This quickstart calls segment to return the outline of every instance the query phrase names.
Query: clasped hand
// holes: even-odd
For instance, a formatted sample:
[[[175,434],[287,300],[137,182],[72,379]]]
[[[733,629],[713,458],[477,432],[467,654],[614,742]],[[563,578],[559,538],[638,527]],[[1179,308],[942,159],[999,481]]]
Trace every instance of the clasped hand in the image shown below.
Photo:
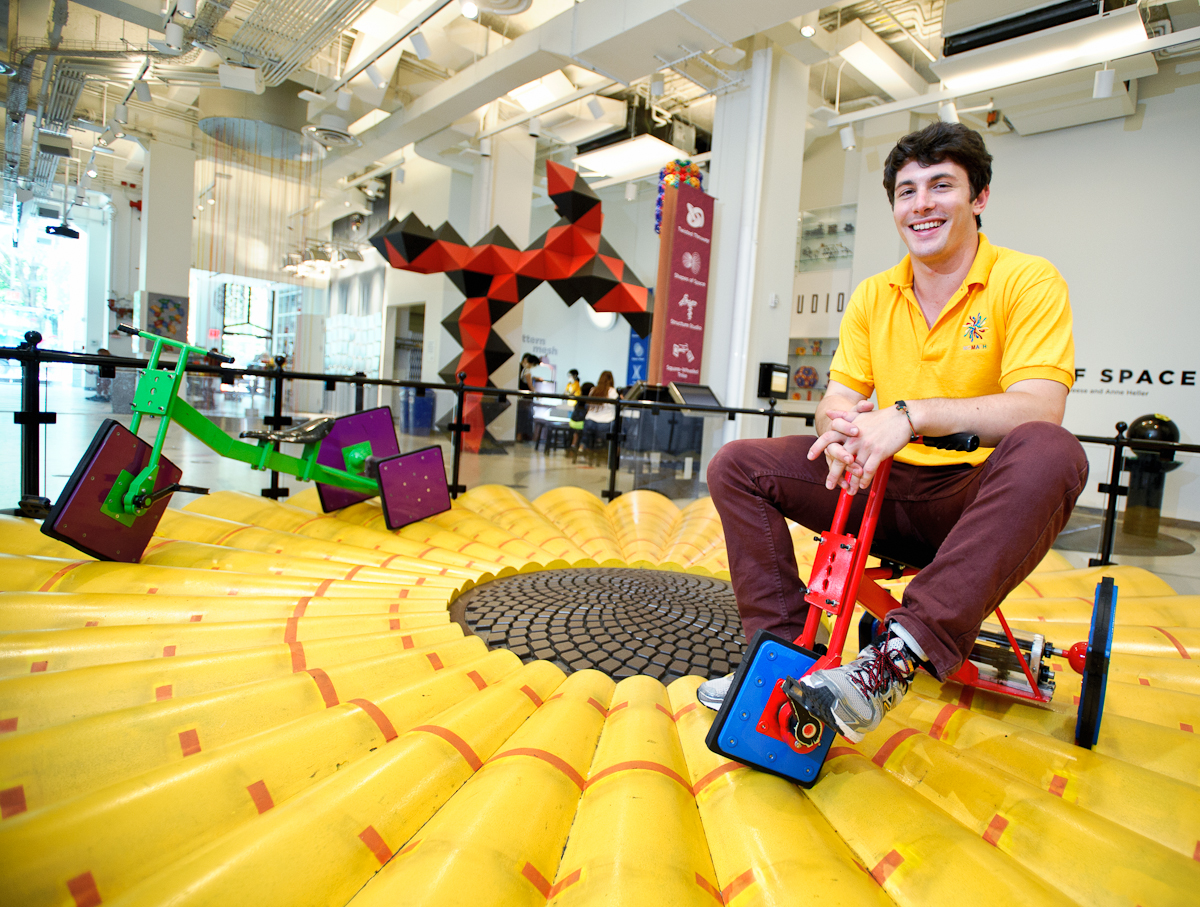
[[[853,495],[860,489],[868,488],[882,462],[902,449],[911,439],[911,425],[904,414],[892,407],[879,411],[869,400],[861,400],[850,410],[828,410],[825,414],[831,421],[828,429],[819,436],[808,452],[808,458],[813,461],[823,452],[830,467],[825,486],[831,490],[839,486]]]

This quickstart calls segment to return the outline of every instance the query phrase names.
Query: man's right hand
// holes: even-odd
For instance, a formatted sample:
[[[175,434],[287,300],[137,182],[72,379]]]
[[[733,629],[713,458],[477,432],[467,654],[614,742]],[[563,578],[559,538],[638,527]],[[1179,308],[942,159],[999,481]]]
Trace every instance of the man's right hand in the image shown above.
[[[874,404],[869,400],[861,398],[856,401],[840,399],[827,394],[823,402],[828,401],[835,406],[853,404],[848,408],[820,408],[818,414],[818,427],[823,421],[828,423],[808,452],[808,458],[813,461],[824,452],[829,468],[825,486],[831,490],[837,487],[846,488],[852,494],[857,491],[863,478],[863,466],[857,462],[854,453],[847,449],[847,444],[860,433],[854,422],[859,415],[874,410]]]

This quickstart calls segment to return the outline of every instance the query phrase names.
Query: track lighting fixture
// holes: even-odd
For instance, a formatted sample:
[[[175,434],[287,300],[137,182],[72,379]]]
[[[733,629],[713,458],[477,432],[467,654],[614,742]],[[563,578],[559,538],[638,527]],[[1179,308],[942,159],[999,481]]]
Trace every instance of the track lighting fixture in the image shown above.
[[[419,30],[414,32],[410,37],[411,42],[418,59],[423,60],[427,59],[432,54],[427,39]]]
[[[856,149],[856,139],[852,123],[844,126],[840,129],[839,134],[843,150],[848,152]]]
[[[379,89],[386,89],[389,80],[385,78],[378,68],[373,64],[369,64],[364,71],[364,73],[373,86]]]
[[[662,97],[665,91],[665,76],[661,73],[653,73],[650,78],[650,85],[649,90],[651,98],[658,98]]]
[[[165,43],[170,50],[177,51],[182,50],[184,38],[184,34],[182,26],[174,22],[169,22],[164,28]]]
[[[186,19],[194,19],[196,14],[197,0],[176,0],[176,13]]]
[[[460,11],[463,16],[469,19],[477,19],[479,12],[478,4],[472,0],[459,0]]]
[[[814,26],[810,25],[805,25],[801,27],[800,32],[803,37],[810,38],[816,34],[816,30]]]
[[[126,104],[122,103],[115,105],[112,119],[119,124],[126,124],[128,121],[128,109]]]
[[[145,104],[152,104],[152,97],[148,83],[140,79],[134,82],[134,90],[139,101]]]
[[[1115,85],[1115,78],[1116,74],[1115,70],[1109,68],[1106,62],[1104,68],[1096,72],[1094,77],[1093,92],[1092,99],[1106,99],[1112,97]]]
[[[943,122],[948,123],[958,123],[959,119],[958,112],[954,100],[948,100],[939,103],[938,110],[939,119]]]

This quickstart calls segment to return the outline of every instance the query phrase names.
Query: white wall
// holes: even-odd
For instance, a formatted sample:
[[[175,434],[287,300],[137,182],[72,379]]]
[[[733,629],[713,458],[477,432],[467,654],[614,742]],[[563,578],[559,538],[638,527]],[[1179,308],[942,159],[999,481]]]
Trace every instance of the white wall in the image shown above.
[[[1200,245],[1200,75],[1192,65],[1163,63],[1159,75],[1140,81],[1138,111],[1130,117],[1025,137],[1012,134],[988,139],[995,160],[992,198],[983,217],[985,233],[997,244],[1044,256],[1057,266],[1069,284],[1074,317],[1077,368],[1085,370],[1069,399],[1065,425],[1075,433],[1112,436],[1114,423],[1157,411],[1175,419],[1187,444],[1200,442],[1200,365],[1195,267]],[[1185,464],[1168,478],[1163,515],[1200,521],[1200,456],[1180,455]],[[1106,481],[1110,462],[1107,448],[1089,448],[1092,470],[1091,487],[1080,504],[1099,506],[1102,499],[1094,490],[1097,481]],[[1196,371],[1191,387],[1180,384],[1184,370]],[[1159,374],[1173,369],[1174,385],[1160,383]],[[1117,383],[1121,368],[1133,372],[1132,379]],[[1136,383],[1143,370],[1149,372],[1154,383]],[[1114,381],[1103,382],[1103,369],[1113,369]],[[1180,76],[1176,64],[1192,71]]]

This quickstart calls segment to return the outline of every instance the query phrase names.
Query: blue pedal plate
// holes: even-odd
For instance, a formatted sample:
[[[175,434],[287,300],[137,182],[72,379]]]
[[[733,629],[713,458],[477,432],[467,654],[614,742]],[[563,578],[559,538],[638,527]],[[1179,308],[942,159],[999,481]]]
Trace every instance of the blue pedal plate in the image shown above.
[[[816,780],[836,733],[826,727],[816,747],[807,753],[796,753],[788,743],[757,731],[757,724],[778,681],[788,676],[798,678],[805,674],[819,658],[817,654],[764,631],[758,631],[734,678],[731,688],[706,737],[706,742],[710,750],[757,769],[780,776],[809,788]]]

